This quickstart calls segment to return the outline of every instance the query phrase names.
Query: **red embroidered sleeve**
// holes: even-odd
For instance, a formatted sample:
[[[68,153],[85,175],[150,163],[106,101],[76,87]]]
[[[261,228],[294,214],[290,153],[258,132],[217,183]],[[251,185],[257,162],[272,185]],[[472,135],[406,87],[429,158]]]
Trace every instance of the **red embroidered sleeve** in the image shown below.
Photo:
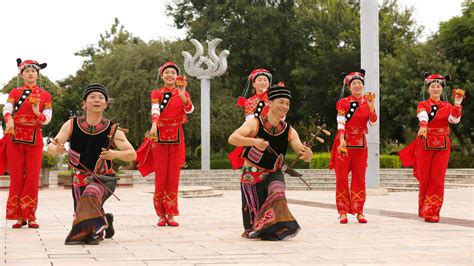
[[[417,108],[417,114],[421,112],[421,111],[425,111],[428,112],[430,108],[428,105],[427,107],[425,102],[419,102]]]
[[[15,88],[11,91],[10,91],[7,101],[7,102],[13,104],[13,106],[16,102],[17,94],[16,92],[19,90],[16,88]]]
[[[456,118],[458,118],[462,116],[462,106],[460,105],[454,105],[451,110],[451,115]]]
[[[338,131],[339,133],[344,134],[345,128],[346,118],[345,116],[350,106],[350,102],[349,99],[345,98],[343,98],[338,101],[336,105],[336,109],[338,113],[336,118],[338,125],[337,124]]]
[[[46,120],[46,116],[42,113],[41,112],[38,118],[37,118],[39,123],[41,123],[41,124],[45,122]]]
[[[159,90],[154,89],[153,91],[152,89],[151,96],[151,102],[152,104],[157,103],[159,104],[161,101],[162,96],[160,92],[159,91]]]
[[[422,128],[426,128],[427,126],[427,122],[426,121],[422,121],[419,123],[419,127]]]
[[[162,95],[159,90],[152,90],[151,95],[151,108],[152,122],[158,122],[160,115],[160,106],[159,108],[162,99]]]
[[[186,97],[187,101],[187,103],[188,104],[184,105],[184,110],[187,114],[188,113],[192,112],[193,108],[193,105],[191,101],[190,96],[188,92],[185,92]]]
[[[50,94],[46,92],[44,95],[44,109],[52,109],[52,105],[51,98]]]
[[[349,99],[345,98],[343,98],[338,101],[336,105],[336,109],[338,113],[338,115],[344,115],[346,114],[348,109],[349,109],[350,103]]]
[[[372,123],[375,123],[377,120],[378,119],[376,111],[374,109],[374,112],[371,112],[369,117],[369,121]]]
[[[7,113],[4,115],[4,119],[6,123],[7,122],[12,118],[12,114],[11,113]]]

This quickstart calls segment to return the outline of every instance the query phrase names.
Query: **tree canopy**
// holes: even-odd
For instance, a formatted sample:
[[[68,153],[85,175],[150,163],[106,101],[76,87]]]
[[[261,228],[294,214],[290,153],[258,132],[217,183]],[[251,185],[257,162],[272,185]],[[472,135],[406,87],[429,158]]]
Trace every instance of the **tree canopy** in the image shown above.
[[[317,123],[326,122],[331,130],[336,131],[335,108],[342,86],[342,73],[360,69],[360,0],[300,0],[278,1],[263,0],[247,1],[242,0],[225,1],[180,0],[167,3],[167,12],[177,27],[186,29],[187,39],[194,38],[202,42],[216,38],[224,40],[217,49],[230,49],[227,72],[221,77],[211,80],[211,143],[213,152],[228,151],[233,147],[225,145],[227,138],[243,121],[242,110],[235,105],[236,98],[243,90],[250,70],[263,67],[269,69],[274,75],[273,83],[284,81],[293,92],[292,105],[287,120],[305,135]],[[381,139],[383,147],[395,142],[404,143],[410,141],[417,129],[416,103],[423,99],[423,71],[450,74],[455,78],[452,85],[466,90],[468,96],[464,103],[464,115],[461,125],[455,129],[456,136],[474,143],[473,124],[473,106],[469,103],[474,81],[474,2],[465,0],[462,15],[440,24],[440,30],[424,42],[418,41],[423,28],[417,24],[413,8],[401,9],[397,0],[385,0],[379,7],[380,61],[380,107]],[[144,41],[131,33],[116,19],[109,30],[100,36],[97,44],[88,46],[75,54],[86,59],[82,67],[76,73],[54,84],[45,77],[43,86],[53,94],[54,119],[46,130],[57,132],[60,125],[70,117],[81,113],[82,89],[89,83],[101,83],[109,89],[111,100],[107,115],[113,120],[130,129],[129,138],[136,148],[151,125],[150,110],[150,94],[152,89],[162,85],[157,79],[158,68],[165,62],[171,60],[183,66],[182,51],[194,52],[194,48],[188,40],[167,41],[163,40]],[[185,128],[188,154],[196,154],[200,144],[200,80],[189,78],[188,90],[196,109]],[[14,77],[3,90],[7,91],[17,84]],[[329,140],[322,150],[330,148]],[[446,90],[449,100],[451,93]]]

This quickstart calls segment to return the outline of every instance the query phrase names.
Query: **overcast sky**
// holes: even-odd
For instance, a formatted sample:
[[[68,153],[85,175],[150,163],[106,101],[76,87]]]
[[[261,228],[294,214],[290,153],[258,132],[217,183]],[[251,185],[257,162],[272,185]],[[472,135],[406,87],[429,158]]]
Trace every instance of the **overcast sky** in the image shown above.
[[[77,71],[81,67],[83,59],[73,54],[90,44],[96,44],[99,39],[99,35],[110,28],[116,16],[128,31],[146,41],[160,39],[171,39],[184,38],[185,31],[173,28],[172,19],[165,15],[164,0],[136,0],[132,1],[118,0],[84,0],[78,1],[56,0],[24,0],[18,1],[0,0],[0,35],[2,39],[0,49],[0,86],[4,85],[17,73],[16,58],[31,59],[48,63],[48,67],[42,72],[54,81],[63,79]],[[403,7],[412,6],[416,8],[415,16],[419,24],[426,26],[425,35],[437,31],[439,22],[461,14],[461,6],[462,0],[398,0]]]

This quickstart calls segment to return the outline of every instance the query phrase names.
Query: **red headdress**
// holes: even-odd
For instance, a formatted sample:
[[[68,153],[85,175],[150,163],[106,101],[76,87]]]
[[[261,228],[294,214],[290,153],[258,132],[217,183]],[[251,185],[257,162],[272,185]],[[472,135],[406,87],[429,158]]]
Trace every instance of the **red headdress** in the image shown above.
[[[270,85],[271,87],[272,81],[272,74],[266,69],[260,68],[252,71],[248,77],[248,79],[246,85],[242,94],[238,99],[237,101],[237,105],[241,107],[244,107],[245,103],[245,97],[248,91],[251,82],[254,82],[257,77],[262,75],[263,76],[267,77]]]
[[[446,85],[446,81],[452,80],[450,75],[447,75],[446,77],[439,74],[433,74],[425,73],[424,77],[425,75],[424,83],[427,88],[431,83],[435,82],[441,84],[444,88]]]
[[[362,81],[362,83],[364,83],[365,75],[365,70],[363,69],[359,70],[361,71],[352,72],[346,75],[344,79],[344,82],[346,86],[350,86],[350,84],[353,80],[358,79]]]
[[[177,64],[171,61],[169,61],[165,63],[159,68],[159,73],[160,77],[162,75],[164,70],[167,68],[171,67],[175,69],[176,70],[178,75],[180,74],[180,70]]]
[[[32,60],[26,60],[22,62],[21,58],[17,58],[17,65],[19,69],[20,74],[21,73],[27,68],[33,68],[38,72],[42,69],[46,68],[47,64],[48,63],[41,63],[41,64],[36,61]]]
[[[340,74],[343,76],[344,76],[342,89],[341,90],[340,97],[338,98],[342,98],[344,95],[344,91],[345,87],[349,87],[352,81],[357,79],[361,80],[364,85],[365,75],[365,71],[364,69],[360,69],[359,71],[352,72],[346,75],[344,72]]]

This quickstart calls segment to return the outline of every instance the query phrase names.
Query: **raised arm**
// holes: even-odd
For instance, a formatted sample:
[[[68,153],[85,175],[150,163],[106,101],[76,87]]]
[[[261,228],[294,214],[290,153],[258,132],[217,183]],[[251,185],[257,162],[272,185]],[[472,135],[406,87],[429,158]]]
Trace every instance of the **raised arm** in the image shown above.
[[[453,90],[454,98],[454,104],[451,110],[451,112],[448,118],[449,123],[453,124],[457,124],[460,122],[462,114],[462,106],[461,104],[464,98],[464,90],[459,89],[455,89]]]

